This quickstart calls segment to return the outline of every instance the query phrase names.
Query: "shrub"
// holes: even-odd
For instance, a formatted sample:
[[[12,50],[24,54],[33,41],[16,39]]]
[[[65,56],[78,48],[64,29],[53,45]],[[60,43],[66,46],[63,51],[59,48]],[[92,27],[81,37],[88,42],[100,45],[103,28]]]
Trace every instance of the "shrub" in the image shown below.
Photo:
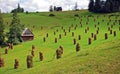
[[[26,10],[26,14],[29,14],[28,10],[27,12]]]
[[[36,11],[36,13],[39,13],[39,11]]]
[[[50,17],[54,17],[56,15],[52,14],[49,14]]]
[[[79,15],[78,14],[74,14],[75,17],[79,17]]]

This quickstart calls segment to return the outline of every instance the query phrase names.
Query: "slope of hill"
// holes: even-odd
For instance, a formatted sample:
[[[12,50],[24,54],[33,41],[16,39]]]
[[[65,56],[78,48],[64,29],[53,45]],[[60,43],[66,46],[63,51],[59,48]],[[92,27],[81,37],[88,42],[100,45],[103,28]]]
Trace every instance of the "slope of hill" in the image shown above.
[[[100,74],[98,73],[104,74],[108,73],[109,74],[119,74],[120,72],[120,53],[120,25],[119,20],[120,18],[119,13],[105,14],[98,14],[90,13],[86,11],[69,11],[65,12],[39,13],[31,13],[27,14],[23,13],[18,14],[21,20],[21,23],[25,24],[25,27],[27,27],[32,30],[36,38],[32,41],[24,42],[18,45],[14,46],[14,50],[8,49],[8,54],[4,54],[5,48],[0,48],[0,52],[2,53],[1,57],[4,58],[5,63],[4,67],[0,68],[0,74],[51,74]],[[27,55],[31,54],[31,49],[32,45],[35,45],[35,55],[33,59],[33,64],[34,64],[33,68],[29,69],[27,69],[26,61]],[[6,26],[5,32],[7,32],[11,21],[11,15],[13,14],[4,14],[4,23]],[[58,46],[62,45],[64,49],[64,52],[61,59],[56,59],[56,50],[60,47]],[[76,39],[76,43],[79,43],[81,48],[79,52],[76,52],[76,45],[73,44],[73,39],[75,38]],[[18,58],[20,65],[18,69],[14,69],[14,59]],[[44,61],[41,62],[39,59],[39,52],[42,51],[44,56]],[[92,43],[89,46],[88,42],[88,38],[91,38]],[[109,39],[105,39],[105,33],[107,33]],[[49,14],[55,14],[55,16],[50,18]],[[44,36],[46,38],[46,42],[43,41]],[[60,33],[62,35],[61,40],[59,37]],[[92,36],[92,32],[95,37],[96,34],[96,39]],[[80,41],[78,38],[79,34],[81,37]],[[55,38],[57,38],[57,43],[55,43]],[[112,30],[112,34],[109,33],[111,29]],[[48,33],[48,37],[46,37],[47,32]],[[116,37],[114,33],[114,32],[116,32]],[[74,36],[72,36],[72,33],[74,33]],[[110,30],[109,30],[108,29],[110,26]],[[5,23],[7,22],[8,24]]]

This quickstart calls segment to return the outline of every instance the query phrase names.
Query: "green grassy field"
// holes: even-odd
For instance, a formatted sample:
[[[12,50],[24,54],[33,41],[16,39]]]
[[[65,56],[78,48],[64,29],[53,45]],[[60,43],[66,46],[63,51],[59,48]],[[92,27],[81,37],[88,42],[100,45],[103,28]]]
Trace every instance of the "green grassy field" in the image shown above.
[[[25,27],[27,27],[32,30],[36,38],[32,41],[24,42],[18,45],[14,46],[13,50],[9,49],[8,54],[4,54],[4,49],[6,48],[0,48],[0,52],[2,53],[2,57],[4,58],[5,62],[5,67],[0,68],[0,74],[51,74],[100,74],[119,74],[120,72],[120,44],[120,31],[119,29],[120,25],[118,21],[120,17],[119,13],[103,14],[99,14],[91,13],[85,10],[86,11],[77,11],[57,12],[50,12],[52,13],[56,15],[57,16],[51,17],[47,15],[51,14],[49,12],[33,13],[28,14],[22,13],[18,14],[22,24],[25,24]],[[26,60],[27,55],[31,54],[32,45],[35,45],[36,50],[35,51],[35,55],[33,59],[34,63],[34,64],[33,68],[29,69],[27,69]],[[7,32],[9,27],[10,21],[11,23],[12,14],[5,14],[3,15],[4,19],[4,22],[6,26],[5,32]],[[61,59],[56,59],[56,55],[55,57],[56,51],[61,44],[64,48],[64,52]],[[73,39],[76,38],[77,42],[78,43],[79,43],[81,48],[79,52],[76,52],[76,45],[73,44]],[[14,68],[14,59],[16,58],[19,60],[20,64],[19,68],[16,71]],[[39,52],[42,51],[44,56],[44,61],[39,61]],[[108,27],[110,27],[113,26],[111,29],[116,32],[116,36],[115,36],[108,31]],[[91,33],[93,33],[97,35],[97,39],[96,41],[95,39],[91,37]],[[89,36],[92,40],[92,44],[88,46],[88,40]],[[43,37],[47,37],[46,36],[47,32],[49,34],[48,38],[46,38],[46,42],[43,42]],[[108,32],[108,39],[106,40],[105,41],[104,34]],[[86,33],[85,34],[85,30],[88,26],[90,30]],[[65,37],[62,27],[64,28],[67,34]],[[54,41],[55,38],[58,38],[58,42],[56,44]],[[81,35],[81,40],[78,40],[78,35]],[[59,38],[59,34],[61,34],[63,38],[59,39]],[[99,26],[99,33],[97,34],[95,33],[98,29]],[[73,15],[77,14],[81,17],[76,17]],[[69,27],[71,27],[71,32],[69,32]],[[72,37],[72,32],[74,32],[74,37]],[[54,35],[54,32],[56,32],[56,35]],[[57,30],[59,31],[57,33],[56,29]],[[5,23],[8,22],[8,24]],[[110,23],[109,24],[109,25],[106,24]],[[43,29],[40,28],[43,27]],[[81,26],[82,23],[82,28]]]

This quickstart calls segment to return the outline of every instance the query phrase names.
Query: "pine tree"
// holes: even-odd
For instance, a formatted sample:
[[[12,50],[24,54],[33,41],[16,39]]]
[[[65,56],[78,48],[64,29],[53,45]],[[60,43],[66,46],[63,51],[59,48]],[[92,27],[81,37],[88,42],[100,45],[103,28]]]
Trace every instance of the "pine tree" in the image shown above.
[[[4,31],[5,25],[4,27],[3,20],[1,10],[0,11],[0,44],[1,46],[4,42],[5,37],[4,35]]]
[[[91,12],[103,13],[107,13],[116,12],[120,11],[120,0],[90,0],[88,8],[90,9],[87,9]],[[95,1],[95,2],[94,3],[94,1]]]
[[[21,33],[23,29],[23,25],[21,25],[20,20],[17,15],[17,12],[14,12],[13,14],[13,18],[11,23],[10,26],[9,32],[8,35],[9,33],[8,40],[9,43],[18,44],[20,42],[22,42]]]
[[[105,3],[104,12],[109,12],[107,13],[111,12],[111,4],[110,0],[107,0]]]
[[[115,12],[119,11],[119,5],[120,7],[119,2],[119,0],[114,0],[114,6],[113,10],[114,8],[113,12]]]
[[[58,10],[57,9],[56,5],[55,7],[54,5],[54,11]]]
[[[18,2],[17,12],[24,12],[24,9],[20,7],[20,4]]]
[[[54,6],[50,5],[49,11],[52,12],[54,11],[53,7]]]
[[[94,0],[90,0],[88,8],[89,11],[92,12],[94,11]]]
[[[78,9],[78,5],[76,1],[74,8],[75,11],[79,10]]]
[[[94,12],[100,12],[101,7],[100,2],[102,1],[98,0],[95,0]]]

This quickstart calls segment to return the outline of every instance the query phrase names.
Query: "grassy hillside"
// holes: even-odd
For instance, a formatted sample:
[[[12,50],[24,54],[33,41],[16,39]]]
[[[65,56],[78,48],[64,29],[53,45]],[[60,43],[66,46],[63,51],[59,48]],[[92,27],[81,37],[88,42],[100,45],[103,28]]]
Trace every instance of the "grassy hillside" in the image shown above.
[[[40,13],[31,13],[27,14],[23,13],[18,14],[22,24],[25,24],[25,27],[27,27],[32,30],[35,36],[35,38],[33,41],[25,42],[15,46],[13,50],[9,49],[8,54],[4,54],[4,49],[6,48],[0,48],[0,52],[2,53],[2,57],[4,58],[5,62],[5,67],[1,68],[0,69],[0,74],[34,74],[80,74],[78,73],[85,74],[96,74],[100,73],[105,74],[105,73],[112,74],[119,74],[120,72],[120,59],[119,61],[120,55],[119,56],[120,50],[120,31],[119,29],[120,25],[118,20],[120,19],[119,13],[105,14],[98,14],[90,13],[86,11],[71,11],[67,12],[53,12],[51,13],[56,15],[54,17],[50,17],[48,12]],[[30,69],[27,69],[26,62],[26,58],[28,54],[31,54],[31,49],[32,45],[35,45],[36,50],[35,51],[35,55],[33,59],[34,63],[34,67]],[[7,32],[9,27],[10,21],[11,23],[12,14],[3,14],[4,20],[4,24],[6,25],[6,29],[5,31]],[[55,54],[60,45],[64,46],[64,53],[61,58],[57,60]],[[76,38],[77,43],[79,43],[81,48],[80,52],[76,52],[76,45],[73,44],[73,39]],[[14,68],[14,59],[16,58],[19,60],[20,64],[19,68],[16,71]],[[44,61],[39,61],[39,52],[42,51],[44,55]],[[97,39],[96,41],[95,39],[91,37],[91,33],[93,33],[97,35]],[[88,38],[92,38],[92,44],[88,46]],[[47,32],[49,34],[48,38],[46,38],[46,42],[43,42],[43,37],[47,37],[46,36]],[[108,38],[106,41],[103,34],[108,33]],[[110,34],[110,31],[108,31],[108,27],[110,27],[112,31],[112,34]],[[58,42],[56,44],[54,41],[55,38],[58,38]],[[85,30],[88,26],[89,30],[85,34]],[[78,35],[81,35],[81,40],[78,40]],[[63,38],[59,39],[59,38],[59,34],[61,34]],[[113,35],[113,31],[116,31],[116,36]],[[95,33],[98,29],[99,27],[99,33],[97,34]],[[66,36],[64,35],[64,28],[65,30],[67,34]],[[80,15],[77,17],[73,16],[76,14]],[[69,33],[69,27],[71,27],[71,31]],[[74,32],[74,37],[72,37],[72,32]],[[56,35],[53,35],[55,31]],[[8,24],[5,23],[8,22]],[[40,28],[43,27],[43,29]]]

